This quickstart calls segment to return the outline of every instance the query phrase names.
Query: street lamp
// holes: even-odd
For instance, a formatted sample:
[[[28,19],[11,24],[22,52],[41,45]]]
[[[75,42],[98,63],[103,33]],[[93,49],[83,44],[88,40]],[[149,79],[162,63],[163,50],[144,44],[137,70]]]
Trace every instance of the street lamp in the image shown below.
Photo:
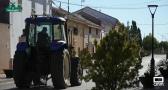
[[[155,66],[154,53],[154,49],[153,51],[154,47],[154,44],[153,46],[154,42],[154,17],[156,10],[158,6],[159,5],[148,5],[148,7],[152,17],[152,55],[150,67],[150,73],[153,78],[155,75]]]
[[[70,5],[69,0],[68,1],[68,15],[69,13],[69,3]]]

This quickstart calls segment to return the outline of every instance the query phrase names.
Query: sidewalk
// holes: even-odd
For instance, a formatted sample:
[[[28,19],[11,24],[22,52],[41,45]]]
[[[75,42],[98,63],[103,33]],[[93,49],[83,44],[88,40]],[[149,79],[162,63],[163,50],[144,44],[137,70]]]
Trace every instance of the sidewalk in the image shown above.
[[[8,82],[13,81],[13,78],[6,78],[6,75],[4,74],[0,74],[0,83]]]

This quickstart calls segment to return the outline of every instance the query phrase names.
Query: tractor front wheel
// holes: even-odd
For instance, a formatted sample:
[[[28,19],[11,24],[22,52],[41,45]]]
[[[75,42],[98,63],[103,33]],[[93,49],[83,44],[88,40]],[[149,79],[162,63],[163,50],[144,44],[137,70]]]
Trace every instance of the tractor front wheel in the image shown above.
[[[80,86],[82,82],[83,69],[82,68],[80,64],[80,59],[77,57],[72,57],[71,60],[71,79],[70,77],[71,86]]]

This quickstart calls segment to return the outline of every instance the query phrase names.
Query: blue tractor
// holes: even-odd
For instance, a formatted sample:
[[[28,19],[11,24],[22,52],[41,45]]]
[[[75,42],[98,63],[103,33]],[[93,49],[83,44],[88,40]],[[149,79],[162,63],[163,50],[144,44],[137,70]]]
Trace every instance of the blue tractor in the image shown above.
[[[13,76],[16,87],[21,88],[27,88],[35,86],[47,85],[47,80],[51,78],[54,87],[60,89],[66,88],[66,87],[71,85],[73,86],[80,85],[81,81],[80,83],[79,77],[81,74],[79,67],[79,58],[71,56],[71,49],[68,43],[68,32],[66,28],[66,20],[63,18],[58,17],[38,16],[33,16],[29,18],[26,18],[25,23],[26,23],[25,28],[23,31],[23,35],[19,38],[19,43],[17,44],[17,48],[15,52],[13,63]]]

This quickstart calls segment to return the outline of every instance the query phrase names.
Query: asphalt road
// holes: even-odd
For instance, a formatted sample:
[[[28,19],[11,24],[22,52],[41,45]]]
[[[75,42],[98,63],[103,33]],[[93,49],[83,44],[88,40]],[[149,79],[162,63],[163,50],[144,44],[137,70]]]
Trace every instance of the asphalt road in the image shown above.
[[[149,70],[151,59],[151,55],[149,56],[143,57],[142,59],[142,63],[140,64],[144,67],[140,69],[139,72],[139,76],[145,75],[143,74],[148,70]],[[155,66],[157,66],[157,64],[161,61],[166,59],[166,54],[161,55],[157,54],[155,54],[154,57],[155,62]]]
[[[0,90],[21,90],[17,88],[16,87],[12,78],[11,79],[1,78],[0,79]],[[91,81],[87,82],[83,81],[82,82],[81,86],[68,87],[67,89],[61,89],[64,90],[92,90],[90,89],[96,85]],[[51,79],[49,79],[47,83],[47,86],[39,87],[35,87],[27,89],[21,89],[24,90],[57,90],[53,88],[55,87],[53,87]],[[83,74],[86,75],[85,69]]]

